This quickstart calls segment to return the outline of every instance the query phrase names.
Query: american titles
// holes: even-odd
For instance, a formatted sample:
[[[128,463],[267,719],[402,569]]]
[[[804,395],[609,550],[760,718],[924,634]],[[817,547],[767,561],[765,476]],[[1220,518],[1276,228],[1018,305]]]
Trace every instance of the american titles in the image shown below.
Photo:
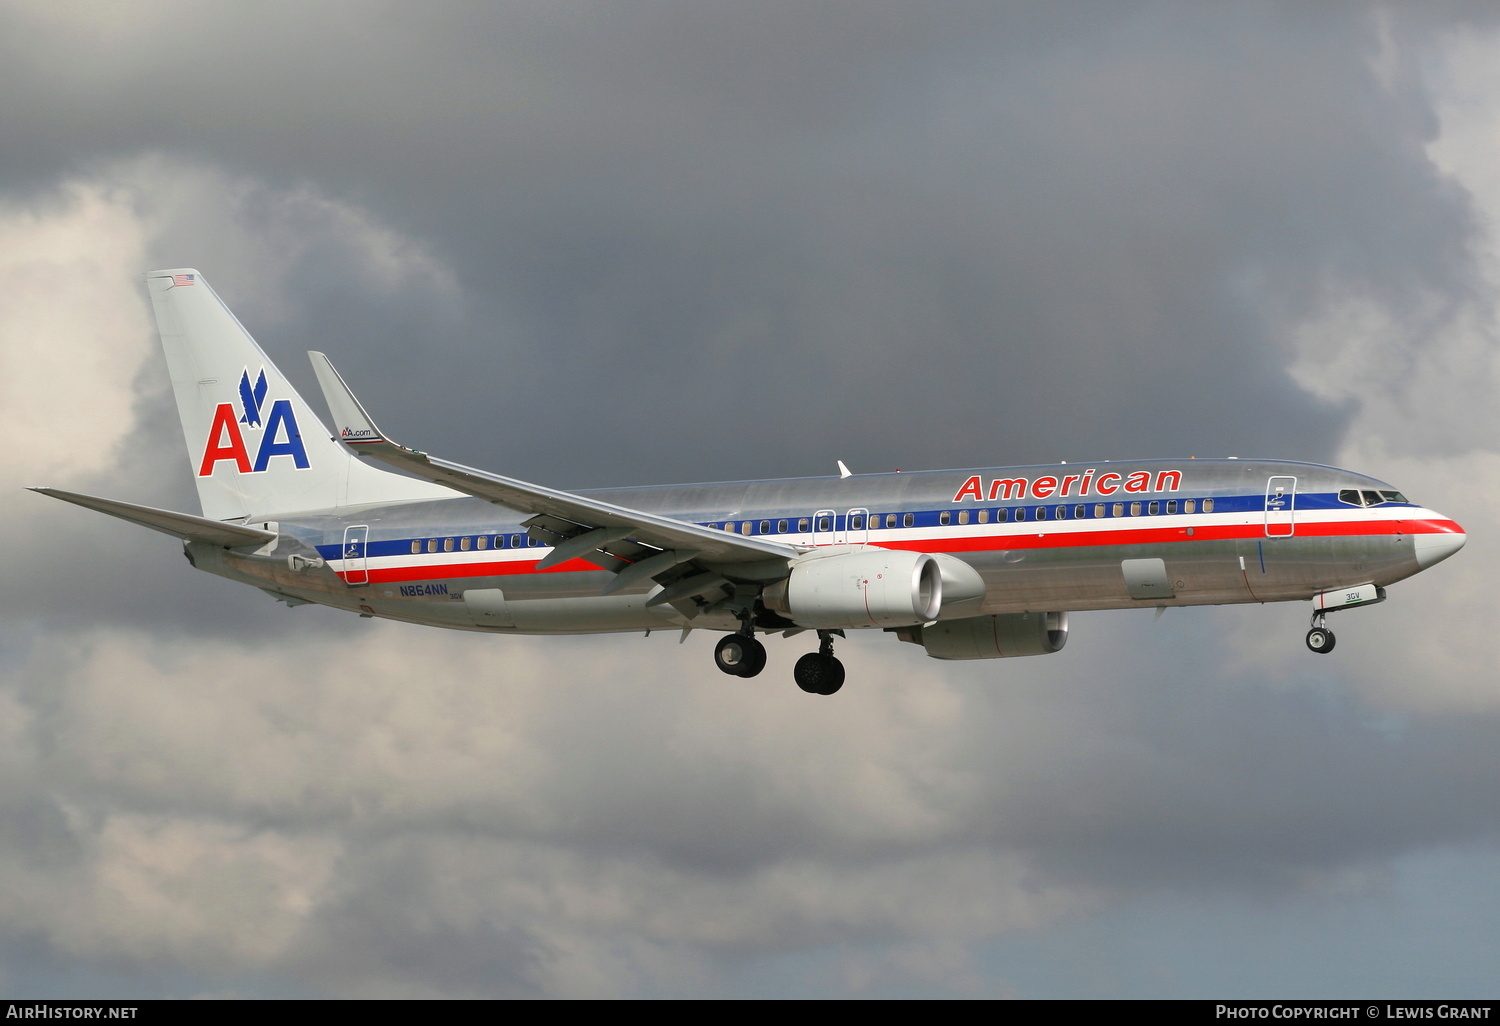
[[[1108,471],[1100,475],[1095,467],[1076,474],[1041,476],[1033,479],[1022,477],[985,479],[978,475],[969,476],[951,500],[956,503],[969,499],[981,502],[1022,500],[1028,498],[1041,499],[1095,495],[1111,495],[1122,491],[1128,493],[1173,492],[1180,490],[1182,475],[1178,470],[1157,471],[1154,475],[1146,470],[1124,474]]]

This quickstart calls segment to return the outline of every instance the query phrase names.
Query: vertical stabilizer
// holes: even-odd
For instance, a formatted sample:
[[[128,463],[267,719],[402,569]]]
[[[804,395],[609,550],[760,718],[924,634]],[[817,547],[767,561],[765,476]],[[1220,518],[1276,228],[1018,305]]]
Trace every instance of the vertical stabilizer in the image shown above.
[[[448,497],[457,494],[443,487],[393,474],[361,463],[330,437],[328,430],[197,271],[184,268],[147,272],[147,280],[204,516],[216,520],[258,519],[283,514],[381,502]]]

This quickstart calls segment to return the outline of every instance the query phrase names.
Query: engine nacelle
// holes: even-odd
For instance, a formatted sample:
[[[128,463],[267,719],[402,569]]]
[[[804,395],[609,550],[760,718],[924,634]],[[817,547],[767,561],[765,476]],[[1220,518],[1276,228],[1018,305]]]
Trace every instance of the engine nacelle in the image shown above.
[[[900,640],[923,645],[929,657],[951,660],[985,659],[1056,653],[1066,645],[1069,615],[1065,612],[1045,612],[981,616],[902,628],[895,631]]]
[[[807,558],[793,565],[789,577],[766,588],[762,597],[767,607],[806,628],[825,629],[903,626],[921,624],[938,618],[942,600],[942,579],[939,564],[929,554],[897,550],[875,549]]]

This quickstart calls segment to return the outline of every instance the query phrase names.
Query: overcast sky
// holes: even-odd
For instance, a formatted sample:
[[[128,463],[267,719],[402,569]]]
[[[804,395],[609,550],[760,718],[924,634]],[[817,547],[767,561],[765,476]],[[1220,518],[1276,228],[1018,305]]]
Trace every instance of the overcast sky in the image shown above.
[[[0,1],[0,991],[28,996],[1495,996],[1500,950],[1500,648],[1492,581],[1500,562],[1500,22],[1479,5],[685,2],[120,4]],[[830,474],[840,458],[858,472],[1156,456],[1264,456],[1334,463],[1382,478],[1469,529],[1464,552],[1339,621],[1335,655],[1309,655],[1303,605],[1077,614],[1067,649],[1045,658],[948,665],[880,634],[841,643],[850,681],[835,699],[804,696],[788,679],[806,639],[771,639],[767,673],[742,682],[712,668],[712,634],[542,639],[476,637],[280,606],[261,593],[192,571],[171,540],[23,491],[40,483],[196,512],[196,496],[139,272],[195,265],[315,403],[305,350],[327,351],[382,424],[408,445],[554,487]]]

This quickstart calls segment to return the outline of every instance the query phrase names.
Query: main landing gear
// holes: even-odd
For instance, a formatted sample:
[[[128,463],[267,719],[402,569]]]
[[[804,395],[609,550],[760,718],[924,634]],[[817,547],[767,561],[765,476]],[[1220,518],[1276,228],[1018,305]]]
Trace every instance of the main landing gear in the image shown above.
[[[763,644],[750,633],[736,633],[724,637],[717,644],[714,655],[716,664],[721,671],[727,674],[748,678],[758,675],[766,665],[767,655]]]
[[[820,646],[817,652],[805,654],[796,662],[794,669],[794,680],[803,691],[813,694],[832,695],[842,687],[845,679],[845,671],[842,663],[833,655],[832,636],[830,632],[819,630]]]
[[[1327,654],[1334,650],[1336,639],[1334,633],[1326,627],[1326,619],[1324,613],[1320,611],[1313,614],[1311,622],[1311,627],[1306,636],[1306,645],[1312,652],[1320,654]]]
[[[818,651],[804,655],[797,662],[794,669],[794,680],[803,691],[813,694],[832,695],[840,689],[846,679],[843,665],[833,654],[832,631],[819,631],[820,646]],[[714,656],[716,665],[724,673],[745,678],[754,677],[764,669],[767,656],[763,644],[750,633],[742,631],[722,637],[716,646]]]

